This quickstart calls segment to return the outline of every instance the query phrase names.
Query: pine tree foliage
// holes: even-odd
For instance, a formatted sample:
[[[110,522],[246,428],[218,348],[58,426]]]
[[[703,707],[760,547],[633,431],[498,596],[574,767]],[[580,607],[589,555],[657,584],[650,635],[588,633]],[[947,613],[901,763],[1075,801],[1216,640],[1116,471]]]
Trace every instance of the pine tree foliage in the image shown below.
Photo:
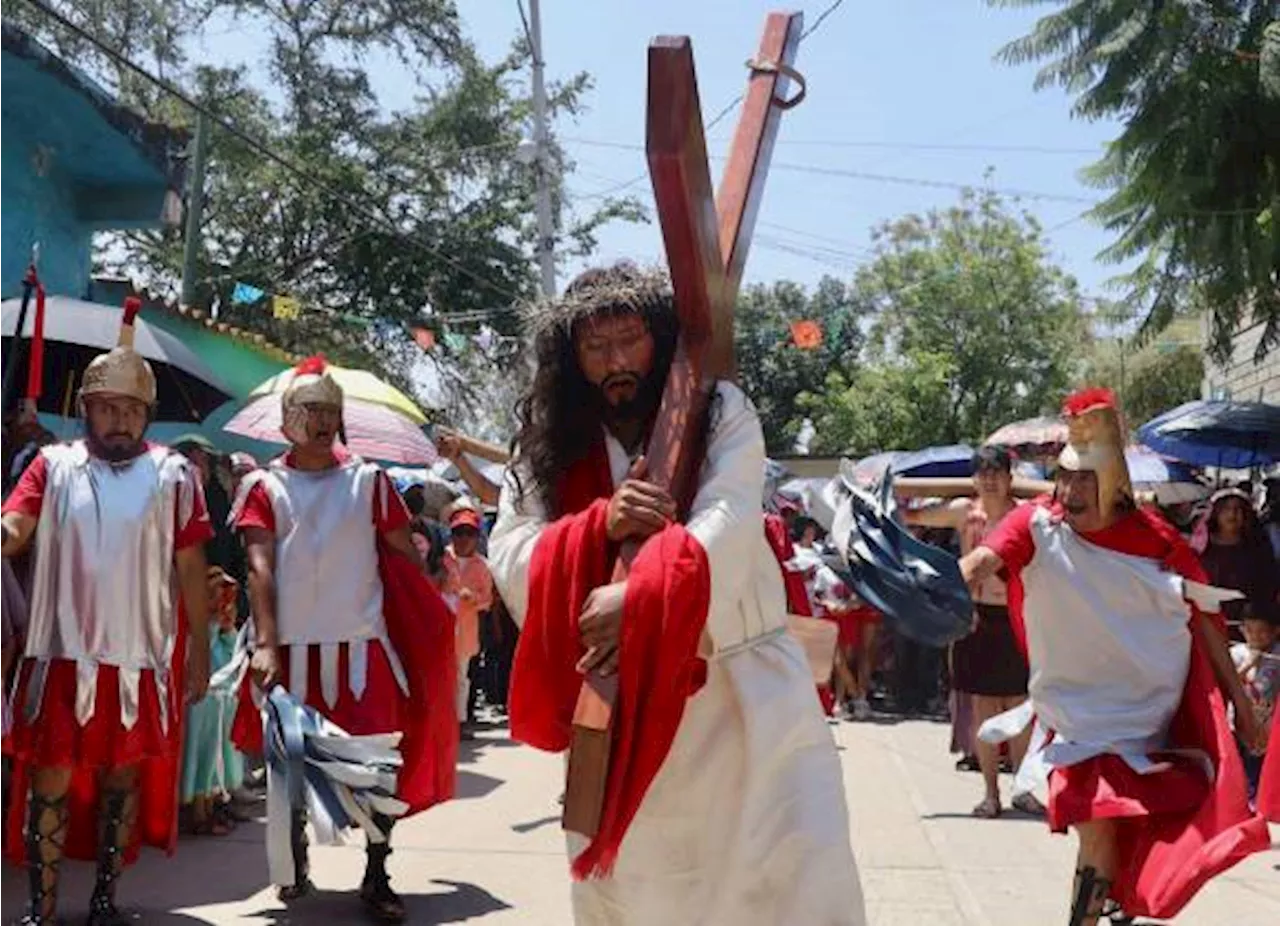
[[[1249,322],[1265,324],[1257,360],[1280,344],[1280,135],[1280,2],[1261,0],[1053,0],[1057,10],[1041,18],[1029,34],[1006,45],[998,54],[1008,64],[1041,62],[1035,87],[1060,86],[1075,97],[1074,113],[1083,118],[1119,118],[1125,129],[1087,173],[1088,180],[1114,192],[1094,210],[1094,216],[1118,237],[1102,256],[1113,261],[1143,258],[1135,271],[1123,278],[1129,300],[1145,317],[1141,334],[1151,337],[1190,305],[1211,313],[1211,349],[1218,358],[1229,354],[1232,333]],[[1049,0],[990,0],[994,5],[1022,7]]]

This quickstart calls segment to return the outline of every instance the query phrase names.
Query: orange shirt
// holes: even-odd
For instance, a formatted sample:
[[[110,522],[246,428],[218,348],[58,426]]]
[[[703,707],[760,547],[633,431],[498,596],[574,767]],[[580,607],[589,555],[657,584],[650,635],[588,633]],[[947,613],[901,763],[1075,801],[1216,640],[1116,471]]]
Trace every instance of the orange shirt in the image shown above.
[[[458,557],[451,546],[446,551],[443,559],[446,575],[443,593],[452,599],[456,599],[455,612],[457,620],[457,647],[459,660],[467,660],[479,653],[479,615],[491,607],[493,599],[493,581],[486,562],[481,556]]]

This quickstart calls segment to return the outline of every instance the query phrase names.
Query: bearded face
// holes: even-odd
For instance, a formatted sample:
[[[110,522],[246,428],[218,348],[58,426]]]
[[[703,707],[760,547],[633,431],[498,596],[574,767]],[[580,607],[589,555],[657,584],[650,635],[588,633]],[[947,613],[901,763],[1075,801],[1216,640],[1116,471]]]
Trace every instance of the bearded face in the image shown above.
[[[639,315],[623,315],[602,315],[582,321],[574,332],[574,345],[579,365],[586,380],[597,388],[607,414],[615,419],[634,420],[653,411],[662,386],[653,382],[655,342],[647,324]]]
[[[94,456],[112,463],[122,463],[140,455],[144,448],[143,438],[149,421],[149,408],[142,401],[129,397],[106,394],[98,394],[85,399],[86,442]]]

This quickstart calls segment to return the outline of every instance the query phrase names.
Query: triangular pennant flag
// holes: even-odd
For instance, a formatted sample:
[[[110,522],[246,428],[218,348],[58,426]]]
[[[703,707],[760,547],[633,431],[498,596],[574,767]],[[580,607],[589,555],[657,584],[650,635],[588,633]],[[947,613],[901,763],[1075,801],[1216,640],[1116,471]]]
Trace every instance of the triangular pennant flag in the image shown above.
[[[267,295],[265,291],[258,288],[242,282],[237,282],[233,290],[231,297],[232,304],[237,305],[252,304],[262,299]]]
[[[809,320],[793,321],[790,326],[792,341],[797,348],[805,350],[816,349],[822,345],[822,329],[816,321]]]
[[[430,329],[422,327],[417,327],[412,329],[412,333],[415,341],[420,348],[425,351],[429,351],[433,349],[436,343],[434,334]]]
[[[284,320],[293,320],[298,318],[300,314],[300,304],[298,299],[294,297],[281,295],[273,295],[272,301],[273,318]]]

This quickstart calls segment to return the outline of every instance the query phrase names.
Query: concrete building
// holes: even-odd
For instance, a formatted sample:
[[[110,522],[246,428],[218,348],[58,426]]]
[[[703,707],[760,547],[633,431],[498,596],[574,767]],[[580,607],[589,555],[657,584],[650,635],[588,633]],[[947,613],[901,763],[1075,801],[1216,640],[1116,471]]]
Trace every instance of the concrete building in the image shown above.
[[[47,293],[83,299],[89,296],[93,234],[98,231],[157,227],[180,220],[187,133],[150,121],[123,106],[78,68],[53,54],[24,31],[6,22],[3,26],[0,78],[4,88],[0,120],[0,199],[3,215],[0,249],[0,297],[21,296],[23,278],[36,242],[40,247],[38,269]]]
[[[1231,356],[1225,364],[1218,365],[1206,355],[1202,397],[1206,399],[1230,399],[1240,401],[1259,401],[1280,405],[1280,348],[1273,348],[1261,363],[1255,363],[1255,352],[1263,331],[1263,324],[1255,323],[1242,326],[1233,339]],[[1207,340],[1207,322],[1204,331]]]

